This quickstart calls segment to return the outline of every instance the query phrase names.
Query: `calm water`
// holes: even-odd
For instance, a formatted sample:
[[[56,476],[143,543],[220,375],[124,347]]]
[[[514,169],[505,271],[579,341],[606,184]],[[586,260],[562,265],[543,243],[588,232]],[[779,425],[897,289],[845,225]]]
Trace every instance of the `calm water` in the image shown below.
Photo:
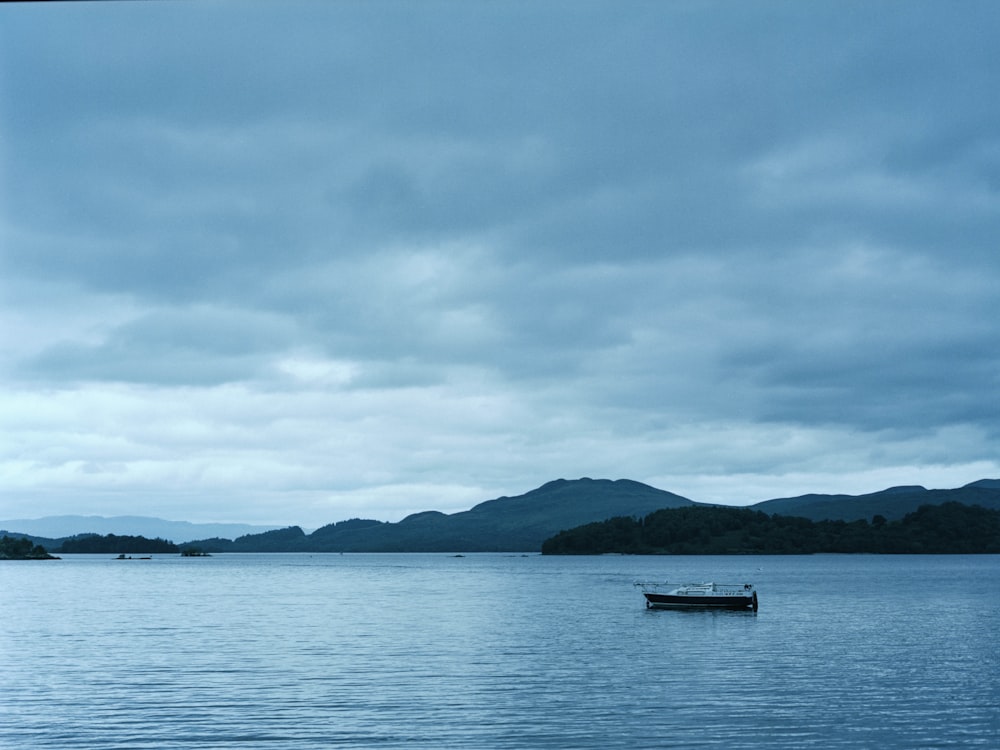
[[[411,748],[893,748],[1000,747],[1000,556],[625,557],[557,558],[511,555],[302,555],[222,555],[210,558],[117,562],[106,556],[69,556],[58,562],[0,563],[0,747],[74,749],[407,747]],[[634,580],[753,580],[762,601],[758,613],[646,611]]]

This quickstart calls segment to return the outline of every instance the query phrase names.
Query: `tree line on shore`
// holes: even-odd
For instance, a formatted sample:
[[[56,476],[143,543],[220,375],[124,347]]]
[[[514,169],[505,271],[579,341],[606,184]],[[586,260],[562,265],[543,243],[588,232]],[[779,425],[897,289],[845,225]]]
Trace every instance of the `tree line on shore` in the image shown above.
[[[542,554],[800,554],[823,553],[943,554],[1000,553],[1000,511],[953,502],[925,506],[897,521],[888,521],[882,516],[848,522],[837,520],[812,521],[806,518],[768,514],[744,508],[720,507],[689,507],[659,510],[642,518],[618,517],[566,530],[546,540],[542,546]]]
[[[132,553],[142,554],[161,553],[179,553],[182,548],[170,541],[159,538],[151,539],[142,536],[120,535],[111,534],[103,535],[90,534],[92,535],[82,535],[64,540],[58,550],[62,553],[85,554],[100,554],[109,553],[113,554]]]
[[[1000,553],[1000,511],[948,501],[939,505],[926,505],[898,520],[889,521],[880,515],[854,521],[832,520],[813,521],[802,517],[771,514],[747,508],[704,506],[661,509],[642,517],[621,516],[572,528],[549,537],[541,545],[542,554],[810,554],[814,553],[951,554]],[[165,539],[139,536],[86,534],[61,540],[50,548],[59,553],[122,554],[192,554],[216,550],[209,540],[178,545]],[[297,527],[246,538],[246,549],[231,541],[220,551],[289,551],[285,546],[298,544],[305,534]],[[0,541],[0,559],[52,559],[45,548],[29,539],[4,536]]]
[[[28,539],[16,537],[12,538],[5,534],[0,539],[0,560],[33,560],[58,559],[48,553],[44,546],[36,544]]]

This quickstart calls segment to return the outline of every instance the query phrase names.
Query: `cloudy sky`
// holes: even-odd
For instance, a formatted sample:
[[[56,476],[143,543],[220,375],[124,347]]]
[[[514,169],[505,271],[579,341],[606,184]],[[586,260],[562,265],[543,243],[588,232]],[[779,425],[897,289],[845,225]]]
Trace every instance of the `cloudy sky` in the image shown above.
[[[1000,474],[1000,8],[996,2],[345,2],[161,2],[4,5],[0,15],[0,518],[77,513],[314,526],[358,516],[394,521],[427,508],[451,513],[561,477],[631,478],[705,502],[742,504],[808,492],[868,492],[903,483],[948,488]]]

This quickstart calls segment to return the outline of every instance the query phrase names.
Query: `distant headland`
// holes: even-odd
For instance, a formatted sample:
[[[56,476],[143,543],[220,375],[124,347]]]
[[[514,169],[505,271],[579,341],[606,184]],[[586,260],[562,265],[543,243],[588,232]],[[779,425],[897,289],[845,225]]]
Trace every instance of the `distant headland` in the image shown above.
[[[953,502],[924,506],[894,522],[878,514],[873,519],[812,521],[806,518],[780,515],[742,508],[705,507],[665,509],[640,519],[621,517],[585,525],[561,532],[542,543],[542,554],[742,554],[769,555],[835,553],[911,554],[1000,554],[1000,511]]]

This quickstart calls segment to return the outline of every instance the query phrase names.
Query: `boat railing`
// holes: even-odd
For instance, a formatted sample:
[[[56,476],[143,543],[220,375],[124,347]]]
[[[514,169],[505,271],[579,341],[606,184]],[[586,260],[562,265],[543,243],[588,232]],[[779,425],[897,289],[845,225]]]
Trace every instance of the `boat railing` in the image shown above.
[[[747,595],[756,589],[753,583],[725,584],[711,582],[699,583],[644,582],[634,582],[634,585],[644,590],[654,591],[669,588],[690,591],[701,591],[727,595]]]

